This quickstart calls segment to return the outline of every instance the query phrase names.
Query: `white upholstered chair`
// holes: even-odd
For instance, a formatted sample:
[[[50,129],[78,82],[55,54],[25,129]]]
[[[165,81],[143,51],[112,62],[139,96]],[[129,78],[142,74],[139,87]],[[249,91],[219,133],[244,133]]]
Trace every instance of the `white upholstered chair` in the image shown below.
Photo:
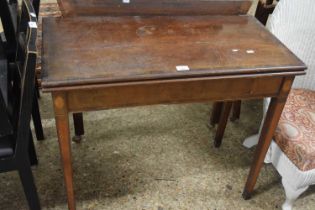
[[[293,89],[290,94],[275,133],[274,138],[268,151],[265,160],[266,163],[272,163],[281,176],[286,195],[286,199],[281,209],[288,210],[292,209],[293,202],[311,185],[315,183],[315,7],[314,0],[281,0],[278,4],[274,12],[270,17],[267,25],[268,29],[301,59],[308,67],[307,74],[296,78],[293,85]],[[247,138],[244,142],[244,146],[250,147],[258,143],[258,134]],[[269,102],[269,99],[264,99],[264,113],[266,113]]]

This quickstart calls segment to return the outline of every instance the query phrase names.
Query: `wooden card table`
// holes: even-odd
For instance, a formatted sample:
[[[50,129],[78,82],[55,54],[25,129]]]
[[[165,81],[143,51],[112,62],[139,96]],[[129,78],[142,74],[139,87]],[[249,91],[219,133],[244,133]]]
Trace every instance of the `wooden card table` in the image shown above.
[[[72,172],[71,150],[68,115],[72,112],[79,112],[114,108],[161,104],[188,103],[214,101],[233,101],[243,99],[254,99],[266,97],[273,97],[262,130],[261,135],[243,194],[244,198],[249,198],[252,192],[265,156],[295,76],[305,74],[305,65],[260,24],[252,16],[205,16],[124,16],[114,17],[106,16],[84,17],[44,18],[43,23],[43,72],[42,85],[43,91],[52,93],[54,110],[66,185],[69,209],[75,209]]]

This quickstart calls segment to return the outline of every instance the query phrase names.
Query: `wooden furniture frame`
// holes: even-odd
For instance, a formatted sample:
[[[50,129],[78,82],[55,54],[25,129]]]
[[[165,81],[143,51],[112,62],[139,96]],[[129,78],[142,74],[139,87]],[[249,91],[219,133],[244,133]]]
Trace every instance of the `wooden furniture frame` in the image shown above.
[[[216,141],[221,142],[223,137],[224,131],[227,124],[227,119],[230,115],[230,111],[229,113],[222,113],[222,108],[223,110],[224,103],[220,102],[215,102],[213,105],[212,112],[211,112],[209,124],[214,127],[217,123],[218,125],[218,130],[217,130],[215,143],[216,147],[218,147],[222,144],[217,144]],[[257,6],[255,14],[255,17],[264,25],[266,25],[269,16],[274,10],[276,5],[273,0],[259,0]],[[241,102],[239,99],[238,101],[234,101],[231,109],[232,115],[230,118],[231,122],[232,121],[238,120],[240,118],[241,106]],[[221,120],[221,112],[223,116]]]
[[[12,72],[12,80],[9,85],[8,103],[12,110],[12,114],[8,109],[7,114],[10,118],[13,129],[13,134],[7,136],[1,137],[0,141],[2,148],[0,149],[6,149],[6,153],[1,156],[0,165],[0,172],[4,172],[16,170],[18,171],[29,206],[30,210],[40,210],[40,205],[31,169],[31,165],[37,164],[37,159],[30,128],[30,124],[35,83],[34,82],[35,76],[36,56],[36,40],[37,36],[36,17],[31,15],[34,11],[29,1],[30,0],[23,0],[22,3],[21,15],[18,22],[18,28],[17,38],[18,42],[17,46],[16,67],[17,65],[16,71]]]
[[[236,10],[241,14],[245,14],[249,6],[248,1],[202,1],[196,6],[192,0],[184,1],[193,8],[191,15],[187,17],[187,8],[181,11],[181,5],[178,1],[171,14],[169,5],[155,4],[156,9],[148,7],[142,0],[134,1],[136,6],[115,6],[112,0],[102,2],[117,10],[111,10],[104,6],[102,9],[97,9],[88,1],[86,11],[71,1],[59,1],[65,18],[43,18],[43,30],[42,85],[43,91],[52,93],[57,131],[66,186],[69,209],[74,210],[75,206],[69,124],[69,113],[125,107],[159,104],[192,103],[210,101],[221,101],[230,102],[240,100],[273,97],[270,105],[243,194],[245,200],[251,196],[275,128],[277,124],[295,76],[305,74],[306,66],[252,17],[235,15]],[[214,7],[218,3],[222,10],[209,10],[208,14],[198,15],[195,10],[209,6]],[[95,10],[97,14],[107,14],[107,16],[84,17],[80,16]],[[225,108],[225,114],[232,107],[230,105]],[[222,11],[223,16],[212,16]],[[228,10],[234,16],[228,16]],[[82,30],[87,30],[83,37]],[[138,9],[137,4],[142,2]],[[136,14],[141,16],[131,16]]]

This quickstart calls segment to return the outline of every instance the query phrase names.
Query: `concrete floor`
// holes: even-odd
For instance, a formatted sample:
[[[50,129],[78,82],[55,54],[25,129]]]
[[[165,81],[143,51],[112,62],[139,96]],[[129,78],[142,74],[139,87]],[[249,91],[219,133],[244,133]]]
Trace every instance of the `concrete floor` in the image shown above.
[[[270,164],[263,167],[256,188],[255,195],[251,200],[245,201],[241,196],[253,154],[253,150],[248,150],[242,147],[242,142],[245,137],[256,132],[261,118],[261,101],[253,101],[244,103],[241,120],[237,122],[228,124],[222,147],[218,150],[211,145],[214,135],[214,128],[207,128],[207,123],[211,104],[162,105],[109,110],[96,112],[85,113],[86,136],[81,144],[72,143],[75,189],[78,209],[100,210],[125,209],[139,210],[194,209],[198,210],[209,209],[213,210],[234,209],[279,209],[284,199],[284,195],[279,176]],[[37,187],[43,209],[67,209],[63,179],[50,95],[44,93],[40,102],[46,138],[44,142],[36,142],[36,147],[39,159],[39,165],[33,169]],[[0,173],[0,210],[28,209],[19,179],[16,172]],[[311,187],[296,203],[297,209],[314,209],[315,199],[315,188]]]
[[[91,210],[117,210],[121,209],[140,210],[157,210],[178,209],[183,210],[266,209],[279,209],[284,199],[284,193],[279,176],[271,165],[265,165],[262,170],[256,186],[255,194],[251,200],[245,201],[241,196],[254,151],[242,147],[242,142],[244,138],[256,132],[260,123],[262,106],[260,101],[244,102],[240,121],[228,124],[225,137],[221,149],[216,149],[212,145],[215,130],[207,127],[207,123],[211,104],[162,105],[120,109],[84,113],[86,134],[82,143],[72,145],[76,199],[78,209]],[[43,94],[40,103],[46,140],[42,142],[35,142],[39,160],[39,164],[33,171],[41,203],[43,209],[67,209],[66,198],[55,127],[51,99],[49,94]],[[28,209],[17,172],[0,173],[0,210]],[[296,203],[296,209],[307,210],[315,209],[315,188],[311,187]]]

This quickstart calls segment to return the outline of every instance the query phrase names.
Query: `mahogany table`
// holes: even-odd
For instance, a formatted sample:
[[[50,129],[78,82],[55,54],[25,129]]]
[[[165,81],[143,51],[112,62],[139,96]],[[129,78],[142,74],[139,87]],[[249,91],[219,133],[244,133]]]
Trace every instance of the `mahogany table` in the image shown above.
[[[43,70],[42,85],[43,91],[52,93],[56,124],[67,192],[69,209],[75,209],[71,152],[71,141],[69,131],[69,113],[125,107],[159,104],[186,103],[213,101],[233,101],[243,99],[254,99],[266,97],[272,97],[252,164],[243,193],[244,198],[249,198],[252,192],[268,148],[295,76],[305,74],[305,65],[259,23],[252,16],[205,16],[152,16],[90,17],[44,18],[43,23]]]

